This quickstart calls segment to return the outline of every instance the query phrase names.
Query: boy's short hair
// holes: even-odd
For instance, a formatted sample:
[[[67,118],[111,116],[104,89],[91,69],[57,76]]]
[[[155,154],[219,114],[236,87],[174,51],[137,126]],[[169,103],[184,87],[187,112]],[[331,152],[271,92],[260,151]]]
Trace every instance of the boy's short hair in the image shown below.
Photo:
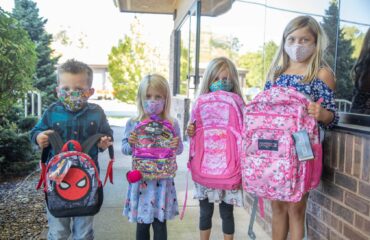
[[[92,87],[93,76],[93,72],[91,68],[86,64],[82,62],[78,61],[74,59],[70,59],[58,67],[58,85],[59,83],[60,79],[59,75],[65,73],[70,73],[75,74],[86,73],[89,87]]]

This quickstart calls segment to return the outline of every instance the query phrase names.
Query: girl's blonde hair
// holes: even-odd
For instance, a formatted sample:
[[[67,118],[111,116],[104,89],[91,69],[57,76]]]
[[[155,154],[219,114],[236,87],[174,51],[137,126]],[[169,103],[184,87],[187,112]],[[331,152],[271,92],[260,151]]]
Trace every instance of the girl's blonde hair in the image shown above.
[[[239,83],[238,72],[236,68],[236,67],[232,61],[225,57],[220,57],[214,59],[210,61],[204,73],[201,86],[199,95],[205,94],[210,92],[209,88],[212,83],[216,78],[222,71],[227,70],[229,74],[228,78],[233,83],[233,87],[231,91],[239,95],[239,96],[243,98],[240,87]]]
[[[162,95],[163,95],[165,99],[165,103],[163,112],[161,117],[164,119],[171,120],[170,117],[171,98],[169,85],[167,80],[162,76],[158,74],[149,74],[151,75],[146,75],[141,81],[138,89],[137,96],[136,101],[137,99],[138,116],[133,120],[140,121],[145,117],[144,106],[144,102],[146,99],[147,92],[148,88],[152,88],[157,91]]]
[[[302,82],[307,83],[311,81],[316,77],[318,72],[320,68],[325,67],[331,70],[331,69],[328,65],[323,58],[324,52],[327,47],[327,37],[324,31],[320,25],[313,17],[309,16],[299,16],[290,21],[285,28],[281,42],[280,46],[271,65],[270,69],[267,75],[267,81],[275,81],[277,77],[286,71],[289,65],[289,57],[284,49],[285,42],[288,35],[297,30],[302,28],[307,27],[315,39],[315,51],[310,58],[310,60]]]

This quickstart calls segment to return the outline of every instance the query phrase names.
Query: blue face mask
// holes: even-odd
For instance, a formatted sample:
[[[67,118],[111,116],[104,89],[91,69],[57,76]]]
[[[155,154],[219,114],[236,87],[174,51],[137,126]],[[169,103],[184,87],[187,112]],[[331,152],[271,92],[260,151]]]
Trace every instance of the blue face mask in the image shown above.
[[[219,79],[211,84],[209,88],[210,91],[213,92],[220,90],[226,91],[229,92],[232,90],[233,86],[233,84],[229,79],[225,78],[223,79]]]

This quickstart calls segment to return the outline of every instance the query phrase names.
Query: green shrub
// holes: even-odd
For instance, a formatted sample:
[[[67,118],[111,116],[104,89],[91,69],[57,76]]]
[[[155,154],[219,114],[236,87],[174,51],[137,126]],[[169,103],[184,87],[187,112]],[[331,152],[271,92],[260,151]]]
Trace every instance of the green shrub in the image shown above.
[[[28,133],[18,134],[14,130],[5,128],[0,128],[0,174],[2,177],[11,176],[17,176],[24,175],[35,169],[39,158],[33,149],[31,143],[29,139]]]
[[[21,118],[18,122],[18,124],[17,124],[20,131],[24,133],[30,131],[36,124],[38,120],[38,118],[33,116],[27,116],[29,117]]]
[[[19,105],[14,105],[12,106],[7,108],[5,112],[1,114],[0,115],[0,126],[6,128],[7,128],[13,123],[18,123],[23,116],[24,116],[24,112],[23,108]]]

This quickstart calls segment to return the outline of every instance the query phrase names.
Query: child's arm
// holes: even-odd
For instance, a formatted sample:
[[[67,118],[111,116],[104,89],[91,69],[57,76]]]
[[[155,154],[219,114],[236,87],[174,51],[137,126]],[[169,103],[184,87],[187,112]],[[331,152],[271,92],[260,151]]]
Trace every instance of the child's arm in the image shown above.
[[[195,134],[195,127],[196,127],[194,123],[190,123],[192,124],[189,124],[187,128],[187,132],[188,136],[193,137]]]
[[[174,121],[174,125],[176,136],[177,136],[176,139],[174,139],[173,143],[176,143],[177,147],[177,149],[176,154],[178,155],[182,153],[183,151],[183,146],[181,134],[180,128],[177,120],[175,118]]]
[[[189,137],[193,137],[195,135],[196,125],[195,110],[197,107],[197,105],[198,101],[195,101],[194,106],[193,104],[191,115],[190,122],[187,127],[186,131]]]
[[[135,125],[134,123],[131,119],[127,121],[124,131],[122,142],[121,150],[123,154],[127,155],[131,155],[132,153],[132,149],[131,145],[133,136],[134,136],[133,131],[135,127]]]
[[[314,87],[316,102],[310,104],[308,108],[308,113],[312,116],[318,121],[325,125],[325,128],[330,128],[337,124],[339,119],[335,102],[335,78],[331,70],[325,68],[321,68],[318,74],[318,77],[323,83],[315,88]],[[322,103],[318,100],[322,98]]]
[[[49,127],[48,118],[49,113],[48,110],[46,110],[43,115],[42,117],[37,123],[32,130],[31,129],[30,136],[31,142],[38,145],[42,148],[44,148],[48,146],[48,138],[46,134],[48,132],[45,132],[51,129],[51,127]]]
[[[113,144],[113,131],[110,126],[105,114],[103,110],[101,110],[101,120],[100,122],[101,124],[99,128],[99,133],[105,134],[109,137],[102,137],[99,142],[98,145],[99,150],[102,151],[106,150],[107,148]]]

